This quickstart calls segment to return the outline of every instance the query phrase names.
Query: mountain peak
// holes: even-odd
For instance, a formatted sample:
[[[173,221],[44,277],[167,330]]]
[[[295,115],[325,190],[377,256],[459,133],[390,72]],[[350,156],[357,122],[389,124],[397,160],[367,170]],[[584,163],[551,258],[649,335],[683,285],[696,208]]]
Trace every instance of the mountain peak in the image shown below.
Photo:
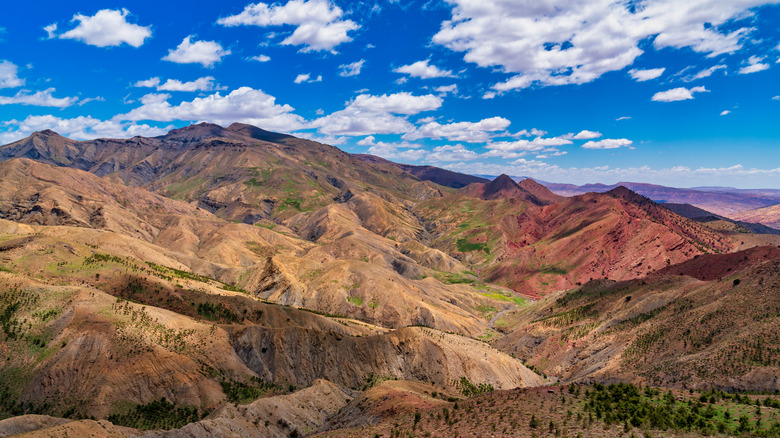
[[[226,129],[231,132],[244,136],[264,141],[277,142],[280,140],[293,137],[289,135],[264,130],[252,125],[237,122],[232,124]]]
[[[556,203],[567,199],[563,196],[557,195],[541,184],[530,178],[526,178],[519,183],[519,187],[532,195],[535,199],[537,204],[542,205],[547,205]]]
[[[605,193],[615,198],[618,198],[637,205],[643,205],[649,203],[654,203],[652,200],[635,192],[628,188],[622,185],[619,186]]]
[[[34,132],[31,136],[35,136],[54,137],[62,137],[60,134],[50,129],[44,129],[46,130],[38,131]]]
[[[483,185],[482,199],[496,199],[506,197],[522,197],[523,191],[512,178],[505,174],[502,174],[493,180]]]

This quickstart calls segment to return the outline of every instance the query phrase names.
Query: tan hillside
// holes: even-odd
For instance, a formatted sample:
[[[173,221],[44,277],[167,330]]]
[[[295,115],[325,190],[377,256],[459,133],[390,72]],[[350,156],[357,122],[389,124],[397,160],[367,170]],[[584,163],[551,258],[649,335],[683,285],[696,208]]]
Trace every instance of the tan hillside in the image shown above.
[[[780,204],[779,204],[756,209],[732,214],[728,216],[736,220],[754,223],[759,223],[776,229],[780,229]]]

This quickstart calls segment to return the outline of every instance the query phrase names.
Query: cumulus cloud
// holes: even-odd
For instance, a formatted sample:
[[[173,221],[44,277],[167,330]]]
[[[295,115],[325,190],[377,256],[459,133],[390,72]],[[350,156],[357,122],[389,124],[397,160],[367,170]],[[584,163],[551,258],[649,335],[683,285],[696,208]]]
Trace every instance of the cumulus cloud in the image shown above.
[[[428,122],[417,128],[414,131],[404,134],[403,138],[409,140],[416,140],[424,138],[438,139],[443,138],[452,141],[459,141],[472,143],[485,142],[489,140],[498,132],[504,131],[511,123],[509,120],[502,117],[492,117],[483,119],[478,122],[459,122],[443,124],[433,121]]]
[[[432,41],[455,51],[464,52],[464,59],[481,67],[496,67],[515,76],[492,87],[499,92],[529,87],[534,84],[549,85],[580,84],[592,81],[608,72],[620,70],[631,65],[643,52],[644,43],[651,41],[654,48],[687,48],[710,57],[735,52],[742,47],[742,41],[753,29],[749,27],[738,27],[733,30],[724,30],[726,23],[731,29],[747,16],[746,10],[770,2],[770,0],[696,0],[681,2],[674,0],[648,0],[641,2],[614,0],[564,0],[553,2],[540,2],[536,0],[447,0],[453,5],[452,18],[444,22]]]
[[[454,77],[453,73],[448,70],[442,70],[434,65],[429,65],[429,60],[418,61],[408,65],[404,65],[395,69],[394,72],[399,73],[406,74],[410,76],[425,79],[448,77]]]
[[[9,61],[3,60],[0,64],[0,88],[12,88],[19,87],[24,85],[25,81],[24,79],[18,77],[18,67],[14,64]]]
[[[211,91],[221,89],[215,82],[215,78],[210,76],[199,78],[193,81],[184,82],[174,79],[168,79],[165,83],[161,83],[160,77],[154,77],[147,80],[139,81],[134,84],[135,87],[139,87],[154,88],[159,91],[181,91],[185,92],[204,91]]]
[[[537,137],[531,140],[523,139],[512,141],[502,141],[490,142],[485,146],[488,151],[482,157],[499,157],[505,159],[512,159],[525,156],[530,153],[548,152],[553,154],[560,153],[556,147],[572,144],[572,134],[567,134],[562,136],[552,137]]]
[[[247,59],[263,63],[268,62],[272,59],[269,56],[261,54],[262,55],[259,55],[247,58]]]
[[[652,97],[652,101],[667,102],[687,100],[693,99],[695,93],[702,92],[708,92],[709,90],[702,86],[698,86],[690,89],[683,87],[676,88],[661,92],[655,93]]]
[[[65,108],[77,103],[79,99],[76,97],[55,98],[52,94],[56,88],[48,88],[48,89],[32,93],[28,90],[22,90],[18,92],[13,96],[0,96],[0,105],[5,105],[14,104],[34,106]]]
[[[587,130],[583,130],[577,134],[572,137],[573,139],[578,140],[588,140],[601,137],[603,135],[599,132],[591,131]]]
[[[143,45],[146,39],[152,36],[151,26],[142,26],[130,23],[126,20],[130,12],[126,9],[116,10],[102,9],[93,16],[88,16],[76,13],[71,21],[78,22],[77,27],[60,34],[56,34],[58,24],[54,23],[44,27],[49,38],[70,39],[81,41],[89,45],[100,47],[118,46],[124,44],[137,48]]]
[[[292,0],[283,5],[279,4],[256,3],[247,5],[243,11],[239,14],[219,19],[218,24],[229,27],[244,25],[250,25],[262,27],[290,25],[295,27],[293,33],[283,40],[281,44],[286,45],[304,45],[303,51],[332,51],[338,45],[353,40],[347,33],[360,27],[351,20],[341,20],[343,11],[328,0]]]
[[[378,134],[403,133],[413,131],[414,127],[404,116],[414,115],[426,111],[438,109],[442,105],[442,100],[439,96],[429,95],[416,96],[406,92],[378,96],[366,94],[360,94],[343,109],[312,121],[309,126],[317,129],[322,133],[332,135],[347,135],[354,136]]]
[[[657,78],[661,76],[665,70],[665,68],[657,68],[655,69],[649,69],[643,70],[633,69],[628,72],[631,77],[638,82],[642,82],[650,80]]]
[[[222,125],[228,125],[234,122],[240,122],[254,125],[269,130],[288,132],[302,128],[304,122],[303,118],[293,113],[294,108],[288,105],[282,105],[276,104],[275,97],[249,87],[241,87],[224,96],[218,92],[204,97],[200,97],[174,105],[168,102],[171,96],[167,94],[148,94],[141,99],[142,105],[123,115],[116,116],[114,120],[127,120],[134,121],[149,120],[166,122],[175,120],[195,122],[206,121]]]
[[[229,55],[232,51],[223,49],[221,45],[214,41],[191,41],[192,35],[184,38],[182,42],[178,45],[176,49],[170,49],[168,54],[161,59],[175,63],[184,64],[196,63],[208,68],[212,68],[214,64],[220,62],[223,57]]]
[[[456,94],[458,93],[458,89],[457,84],[453,84],[445,86],[440,86],[433,89],[442,95],[446,95],[450,93],[452,94]]]
[[[360,74],[362,68],[365,62],[366,61],[362,59],[352,63],[340,65],[339,68],[339,76],[346,77],[356,76]]]
[[[751,56],[748,60],[747,65],[741,68],[738,73],[741,74],[747,74],[754,73],[762,71],[769,69],[769,64],[761,62],[765,59],[765,57]]]
[[[634,142],[628,139],[623,138],[621,139],[605,139],[597,141],[589,141],[582,145],[582,148],[587,149],[614,149],[622,147],[630,147]]]
[[[732,112],[729,110],[723,110],[720,114],[720,116],[724,116],[729,114]]]
[[[427,151],[420,149],[420,145],[405,142],[399,143],[392,143],[378,142],[372,144],[366,153],[393,160],[416,161],[426,156]]]
[[[320,82],[322,81],[322,77],[323,76],[319,75],[315,78],[312,78],[310,74],[309,73],[305,74],[298,74],[294,80],[295,85],[296,84],[307,83]]]
[[[436,147],[424,157],[426,161],[437,162],[459,161],[466,160],[473,160],[478,158],[479,154],[467,148],[460,144],[448,145]]]
[[[77,140],[85,140],[104,137],[113,138],[127,138],[135,136],[156,136],[164,134],[174,126],[162,128],[155,127],[145,124],[123,123],[112,120],[102,120],[88,116],[81,116],[74,118],[62,118],[51,115],[40,115],[38,116],[28,116],[23,120],[12,120],[1,124],[12,129],[0,133],[0,143],[4,144],[24,138],[36,131],[51,129],[66,137]]]

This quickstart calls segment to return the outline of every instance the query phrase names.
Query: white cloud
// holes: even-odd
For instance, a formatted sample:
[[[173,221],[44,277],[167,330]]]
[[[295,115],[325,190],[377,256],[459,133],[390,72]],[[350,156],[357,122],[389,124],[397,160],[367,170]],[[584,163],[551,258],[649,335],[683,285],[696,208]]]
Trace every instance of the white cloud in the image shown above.
[[[292,0],[283,5],[279,4],[269,5],[265,3],[248,4],[240,14],[219,19],[218,24],[229,27],[243,25],[252,25],[261,27],[291,25],[296,27],[293,33],[283,40],[281,44],[286,45],[304,45],[303,51],[332,51],[338,45],[353,40],[347,33],[360,27],[351,20],[340,20],[343,14],[342,10],[328,0]]]
[[[118,46],[124,43],[137,48],[143,45],[145,40],[152,35],[151,26],[142,26],[127,22],[127,17],[130,12],[126,9],[116,10],[102,9],[93,16],[87,16],[80,14],[75,14],[72,20],[79,23],[76,27],[66,32],[56,35],[58,25],[54,23],[43,28],[50,38],[71,39],[81,41],[87,44],[99,47]]]
[[[676,88],[661,92],[655,93],[652,97],[652,101],[667,102],[689,100],[694,98],[694,93],[703,92],[708,92],[709,90],[702,86],[698,86],[690,89],[683,87]]]
[[[475,122],[458,122],[446,124],[441,124],[434,121],[428,122],[411,132],[404,134],[403,138],[409,140],[416,140],[424,138],[430,138],[435,139],[444,138],[451,141],[460,141],[472,143],[484,142],[488,141],[494,136],[496,132],[503,131],[512,123],[507,119],[500,117],[492,117]]]
[[[335,136],[327,135],[321,136],[313,133],[307,132],[298,132],[294,135],[297,137],[307,139],[313,141],[330,145],[339,145],[343,144],[347,142],[348,138],[343,136]]]
[[[215,63],[220,62],[223,57],[229,55],[232,51],[223,49],[221,45],[214,41],[199,41],[191,42],[192,35],[184,38],[176,49],[170,49],[168,54],[161,59],[181,64],[198,63],[208,68],[212,67]]]
[[[425,157],[426,161],[439,162],[470,160],[478,159],[479,154],[467,148],[460,144],[450,145],[435,147],[432,152],[428,153]]]
[[[634,143],[630,140],[624,138],[620,139],[605,139],[597,141],[590,141],[582,145],[582,148],[587,149],[614,149],[622,147],[628,147]]]
[[[655,69],[649,69],[643,70],[633,69],[628,72],[631,77],[638,82],[642,82],[650,80],[657,78],[661,76],[665,70],[665,68],[657,68]]]
[[[433,95],[426,95],[416,96],[406,92],[377,96],[364,94],[358,95],[349,106],[368,111],[378,111],[409,115],[414,115],[424,111],[429,111],[437,109],[441,106],[442,102],[441,98]]]
[[[721,65],[716,65],[709,68],[703,70],[690,77],[684,78],[688,82],[695,80],[704,78],[709,77],[714,73],[719,70],[724,70],[724,74],[727,69],[727,65],[719,64]]]
[[[720,116],[724,116],[729,114],[732,112],[729,110],[725,110],[720,113]]]
[[[493,88],[499,92],[528,87],[534,84],[549,85],[580,84],[592,81],[608,72],[620,70],[631,65],[643,52],[644,43],[652,40],[654,48],[688,48],[711,57],[726,53],[734,53],[742,47],[742,40],[754,29],[743,27],[725,33],[719,28],[725,24],[732,25],[748,15],[745,11],[773,0],[693,0],[682,2],[675,0],[648,0],[640,2],[615,0],[562,0],[554,2],[541,2],[537,0],[447,0],[453,6],[452,19],[444,22],[432,41],[452,50],[465,53],[464,59],[483,67],[498,67],[505,72],[516,74],[504,82],[495,84]]]
[[[621,116],[616,119],[616,121],[630,120],[633,117],[629,116]]]
[[[364,146],[370,146],[375,144],[375,140],[376,140],[374,136],[368,136],[363,139],[362,139],[356,143],[359,145]]]
[[[442,95],[445,95],[450,93],[452,94],[456,94],[458,93],[458,89],[457,84],[453,84],[445,86],[440,86],[433,89]]]
[[[416,96],[406,92],[378,96],[365,94],[361,94],[347,104],[344,109],[312,121],[309,126],[317,129],[322,133],[332,135],[347,135],[354,136],[411,132],[415,127],[404,116],[414,115],[426,111],[438,109],[442,105],[442,100],[439,96],[429,95]]]
[[[366,61],[362,59],[352,63],[340,65],[339,68],[339,76],[346,77],[356,76],[360,74],[362,68],[365,62]]]
[[[488,143],[485,147],[489,151],[483,154],[484,157],[499,157],[505,159],[512,159],[524,156],[530,153],[548,152],[561,155],[555,147],[572,144],[571,139],[574,137],[570,134],[560,136],[547,138],[539,137],[530,140],[522,139],[514,141],[501,141]]]
[[[269,56],[261,54],[256,56],[250,57],[248,59],[263,63],[268,62],[272,59]]]
[[[147,80],[139,81],[134,84],[135,87],[141,87],[154,88],[159,91],[182,91],[186,92],[203,91],[212,91],[217,89],[221,89],[215,82],[215,78],[210,76],[199,78],[193,81],[185,82],[174,79],[169,79],[163,84],[158,77],[154,77]]]
[[[424,157],[428,152],[420,148],[420,145],[405,142],[401,143],[392,143],[378,142],[370,146],[366,153],[393,160],[417,161]]]
[[[11,88],[23,86],[25,82],[25,80],[18,77],[18,67],[14,64],[9,61],[3,60],[0,64],[0,88]]]
[[[765,57],[751,56],[748,60],[748,65],[740,69],[738,73],[741,74],[748,74],[763,71],[769,69],[769,64],[760,62],[765,59]]]
[[[303,118],[293,113],[294,108],[288,105],[280,105],[275,103],[275,97],[249,87],[241,87],[224,96],[218,92],[208,96],[195,98],[191,101],[184,101],[177,105],[172,105],[167,101],[171,96],[167,94],[148,94],[141,99],[142,105],[126,114],[117,116],[113,119],[137,121],[144,120],[165,121],[206,121],[223,125],[228,125],[234,122],[240,122],[254,125],[269,130],[288,132],[302,128],[304,122]]]
[[[15,96],[0,96],[0,105],[18,104],[23,105],[51,107],[64,108],[71,106],[80,100],[76,97],[55,98],[52,94],[56,88],[48,88],[48,89],[32,93],[27,90],[20,90]]]
[[[417,77],[422,79],[426,79],[448,77],[454,77],[453,73],[448,70],[442,70],[433,65],[429,65],[429,60],[418,61],[412,64],[402,66],[393,70],[397,73],[407,74],[412,77]]]
[[[78,102],[78,106],[82,106],[90,102],[96,101],[98,102],[102,102],[106,99],[100,96],[96,97],[90,98],[86,98],[82,99]]]
[[[601,137],[603,135],[599,132],[591,131],[587,130],[583,130],[577,134],[572,137],[573,139],[580,140],[588,140]]]
[[[306,73],[308,74],[298,74],[294,80],[294,84],[308,83],[321,82],[322,80],[322,76],[320,75],[315,78],[311,78],[310,74]]]
[[[780,100],[780,95],[772,97],[772,100],[776,100],[776,101]]]
[[[1,124],[7,127],[11,127],[15,129],[0,133],[0,143],[4,144],[24,138],[36,131],[51,129],[66,137],[77,140],[85,140],[103,137],[114,138],[127,138],[135,136],[156,136],[164,134],[174,126],[170,126],[163,128],[154,127],[145,124],[123,123],[111,120],[102,120],[87,116],[82,116],[70,119],[62,118],[51,115],[42,115],[38,116],[29,116],[22,120],[12,120]]]

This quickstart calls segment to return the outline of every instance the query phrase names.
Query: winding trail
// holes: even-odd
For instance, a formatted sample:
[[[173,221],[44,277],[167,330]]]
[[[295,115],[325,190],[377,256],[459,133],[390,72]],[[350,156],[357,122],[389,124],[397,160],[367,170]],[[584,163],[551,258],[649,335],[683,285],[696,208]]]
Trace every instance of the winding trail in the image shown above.
[[[496,313],[491,319],[489,322],[489,328],[495,331],[494,326],[495,322],[502,316],[508,312],[514,310],[519,309],[516,307],[514,308],[508,308]]]

